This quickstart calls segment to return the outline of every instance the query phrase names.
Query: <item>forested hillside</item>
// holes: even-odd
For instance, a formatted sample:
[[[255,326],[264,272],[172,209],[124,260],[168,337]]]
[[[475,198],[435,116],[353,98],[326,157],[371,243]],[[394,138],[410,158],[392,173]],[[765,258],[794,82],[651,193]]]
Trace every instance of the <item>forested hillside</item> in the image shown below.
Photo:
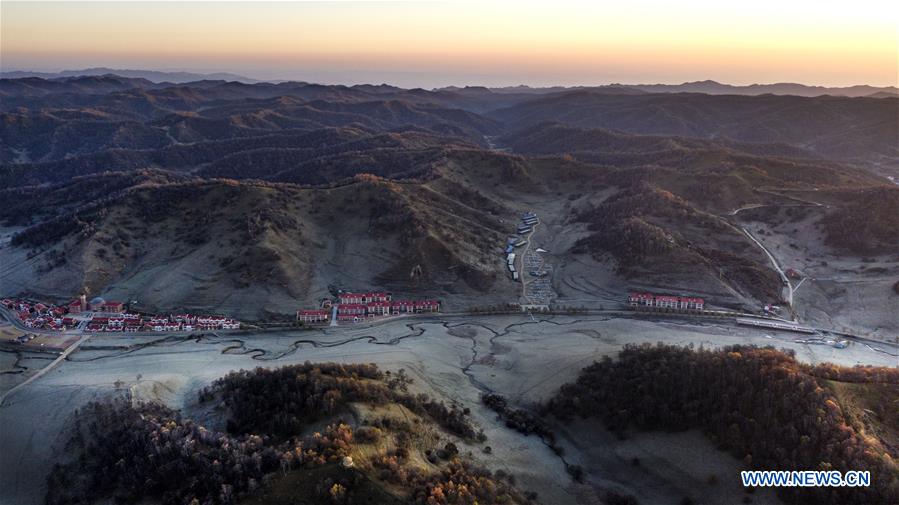
[[[899,414],[895,401],[899,396],[899,373],[896,369],[864,367],[846,368],[828,364],[815,366],[800,364],[792,355],[774,349],[735,346],[716,351],[661,345],[627,346],[614,361],[609,357],[584,369],[576,382],[562,387],[557,396],[545,404],[545,411],[566,420],[576,416],[600,419],[610,430],[623,432],[629,429],[679,431],[698,427],[721,448],[741,459],[748,468],[774,470],[870,470],[872,486],[851,488],[781,488],[780,493],[788,503],[813,505],[858,503],[887,505],[899,502],[899,447],[896,443]],[[854,394],[841,393],[846,386],[855,389]],[[883,402],[869,402],[867,398],[880,398]]]
[[[49,478],[48,505],[59,505],[109,499],[122,504],[156,502],[169,505],[253,503],[284,504],[312,504],[407,503],[427,505],[471,504],[504,505],[532,503],[533,496],[518,491],[508,480],[476,465],[457,445],[467,441],[477,444],[479,435],[463,410],[408,392],[411,381],[404,373],[381,372],[376,365],[306,364],[271,370],[233,372],[199,393],[200,404],[227,412],[228,433],[209,429],[159,404],[132,404],[125,400],[91,403],[78,415],[69,444],[72,452],[68,462],[57,466]]]

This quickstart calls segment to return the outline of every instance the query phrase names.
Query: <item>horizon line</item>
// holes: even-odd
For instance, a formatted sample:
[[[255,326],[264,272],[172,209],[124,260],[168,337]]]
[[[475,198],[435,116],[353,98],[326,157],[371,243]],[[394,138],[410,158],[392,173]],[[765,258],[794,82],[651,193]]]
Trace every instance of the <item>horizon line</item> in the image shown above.
[[[88,66],[78,69],[54,68],[18,68],[0,70],[0,76],[12,73],[36,73],[51,74],[74,73],[96,70],[107,70],[111,72],[91,75],[113,75],[124,78],[130,78],[116,73],[118,72],[188,73],[209,76],[216,74],[229,74],[242,79],[273,84],[295,82],[299,83],[340,86],[383,85],[404,89],[419,89],[470,88],[479,87],[491,89],[518,88],[543,89],[550,88],[565,88],[569,89],[599,87],[628,86],[675,86],[706,83],[738,88],[758,86],[795,85],[814,88],[840,89],[862,87],[899,89],[899,84],[881,85],[866,83],[842,85],[812,84],[794,81],[756,82],[745,84],[738,84],[707,78],[693,80],[658,82],[613,82],[609,81],[589,84],[558,84],[540,85],[523,82],[503,85],[473,84],[451,84],[429,87],[420,86],[406,87],[388,82],[364,81],[352,84],[341,81],[320,81],[297,78],[263,78],[247,75],[240,71],[184,68],[115,68],[99,65],[101,66]],[[405,72],[392,71],[391,73],[413,74],[422,73],[413,71]],[[52,77],[56,78],[66,78],[79,77],[78,75]],[[157,83],[164,83],[169,81],[150,81]],[[224,82],[239,82],[238,79]]]

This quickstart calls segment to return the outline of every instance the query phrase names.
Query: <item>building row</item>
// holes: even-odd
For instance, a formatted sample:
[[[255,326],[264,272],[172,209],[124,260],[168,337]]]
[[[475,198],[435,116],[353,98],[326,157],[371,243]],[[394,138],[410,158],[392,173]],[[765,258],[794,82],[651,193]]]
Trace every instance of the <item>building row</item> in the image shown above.
[[[91,318],[85,329],[92,332],[136,332],[140,331],[167,332],[196,331],[227,330],[240,329],[240,321],[222,316],[200,316],[188,314],[143,317],[137,314],[129,313],[123,313],[115,316],[95,316]]]
[[[391,294],[386,292],[370,292],[364,293],[344,292],[338,295],[339,303],[342,304],[364,304],[374,302],[390,302],[392,298]]]
[[[704,302],[703,298],[666,295],[662,295],[645,292],[631,292],[628,297],[628,305],[632,307],[647,307],[665,309],[692,310],[704,310]]]
[[[362,294],[346,293],[339,296],[340,303],[336,304],[336,317],[338,321],[358,322],[367,318],[404,314],[427,313],[440,311],[440,301],[431,299],[421,300],[395,300],[387,293],[368,293]],[[322,308],[309,310],[303,309],[297,311],[297,320],[307,324],[317,324],[329,322],[332,316],[331,304],[327,301],[322,304]],[[361,299],[368,300],[364,302],[357,301]]]
[[[33,303],[16,299],[4,299],[0,302],[5,307],[14,311],[25,327],[37,329],[63,331],[70,328],[75,328],[83,321],[87,321],[85,329],[92,332],[183,331],[240,329],[240,321],[222,316],[216,316],[185,314],[177,314],[166,316],[143,316],[139,314],[124,312],[121,302],[108,302],[99,298],[87,303],[83,297],[61,307],[42,303]],[[87,320],[85,316],[73,317],[85,311],[94,311]]]

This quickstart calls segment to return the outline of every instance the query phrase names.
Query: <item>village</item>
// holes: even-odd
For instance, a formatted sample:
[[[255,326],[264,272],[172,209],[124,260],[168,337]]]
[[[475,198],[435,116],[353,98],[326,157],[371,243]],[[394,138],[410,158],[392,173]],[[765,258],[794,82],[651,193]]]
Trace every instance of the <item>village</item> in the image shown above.
[[[19,299],[0,299],[0,305],[12,312],[21,322],[23,326],[30,329],[61,332],[68,330],[81,330],[87,332],[179,332],[240,329],[240,321],[223,316],[190,314],[144,315],[126,311],[124,302],[108,301],[98,296],[88,302],[85,295],[81,296],[65,305],[56,305]]]
[[[297,321],[307,325],[326,324],[337,325],[338,322],[357,323],[381,317],[409,314],[434,313],[440,311],[440,301],[431,299],[417,300],[394,300],[391,294],[386,292],[340,292],[336,299],[326,298],[322,300],[318,309],[303,309],[297,310],[296,317]]]

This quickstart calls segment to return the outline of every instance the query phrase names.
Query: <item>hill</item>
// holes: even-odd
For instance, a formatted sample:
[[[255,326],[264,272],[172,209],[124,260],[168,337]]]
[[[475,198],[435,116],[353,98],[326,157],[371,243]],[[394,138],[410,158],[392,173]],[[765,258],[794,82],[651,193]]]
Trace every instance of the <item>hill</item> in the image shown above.
[[[724,138],[714,140],[666,135],[640,135],[599,128],[580,128],[556,122],[543,122],[508,133],[498,138],[496,142],[517,152],[529,154],[569,154],[587,160],[602,163],[603,159],[615,157],[620,160],[645,160],[653,156],[665,156],[675,152],[685,157],[688,152],[731,151],[742,154],[769,157],[783,157],[821,159],[817,155],[807,150],[785,143],[758,143],[738,142]]]
[[[838,209],[828,213],[818,224],[822,227],[828,244],[846,253],[859,255],[872,254],[892,254],[899,250],[899,236],[896,232],[899,228],[899,188],[891,185],[854,191],[847,190],[834,192],[833,197],[838,203]]]
[[[79,113],[58,109],[0,113],[0,154],[5,162],[0,174],[4,186],[59,182],[72,175],[87,174],[102,170],[127,170],[135,168],[172,167],[187,159],[209,162],[234,154],[237,149],[248,151],[274,147],[306,148],[313,147],[323,150],[324,144],[309,145],[315,135],[303,136],[297,134],[319,131],[318,136],[324,138],[332,128],[347,128],[369,133],[403,132],[429,134],[435,144],[446,144],[446,138],[465,144],[483,145],[485,136],[497,133],[499,128],[494,121],[463,110],[392,100],[348,103],[317,100],[308,102],[293,98],[239,100],[198,112],[192,112],[204,99],[191,93],[170,96],[175,102],[145,102],[153,109],[133,115],[133,111],[109,112],[106,106],[85,109]],[[287,133],[293,133],[296,144],[284,137],[272,138]],[[203,144],[208,142],[234,140],[227,144]],[[132,101],[124,107],[136,106]]]
[[[328,285],[385,286],[397,292],[497,296],[508,289],[495,286],[503,266],[491,260],[491,250],[502,241],[503,231],[496,218],[468,207],[481,196],[466,188],[456,188],[452,195],[434,192],[425,184],[400,184],[369,176],[358,176],[353,182],[330,189],[305,189],[292,185],[275,185],[218,180],[176,179],[150,171],[141,176],[115,174],[77,178],[51,192],[51,197],[66,201],[86,187],[101,188],[95,198],[70,207],[57,207],[57,215],[37,217],[38,222],[16,236],[12,244],[23,253],[13,252],[4,262],[4,286],[61,296],[86,288],[91,292],[110,291],[156,310],[183,308],[224,311],[251,318],[292,312],[298,304],[313,304],[328,292]],[[9,211],[7,218],[13,221],[30,207],[25,203]],[[499,214],[501,204],[491,203]],[[30,190],[17,190],[22,197]]]

